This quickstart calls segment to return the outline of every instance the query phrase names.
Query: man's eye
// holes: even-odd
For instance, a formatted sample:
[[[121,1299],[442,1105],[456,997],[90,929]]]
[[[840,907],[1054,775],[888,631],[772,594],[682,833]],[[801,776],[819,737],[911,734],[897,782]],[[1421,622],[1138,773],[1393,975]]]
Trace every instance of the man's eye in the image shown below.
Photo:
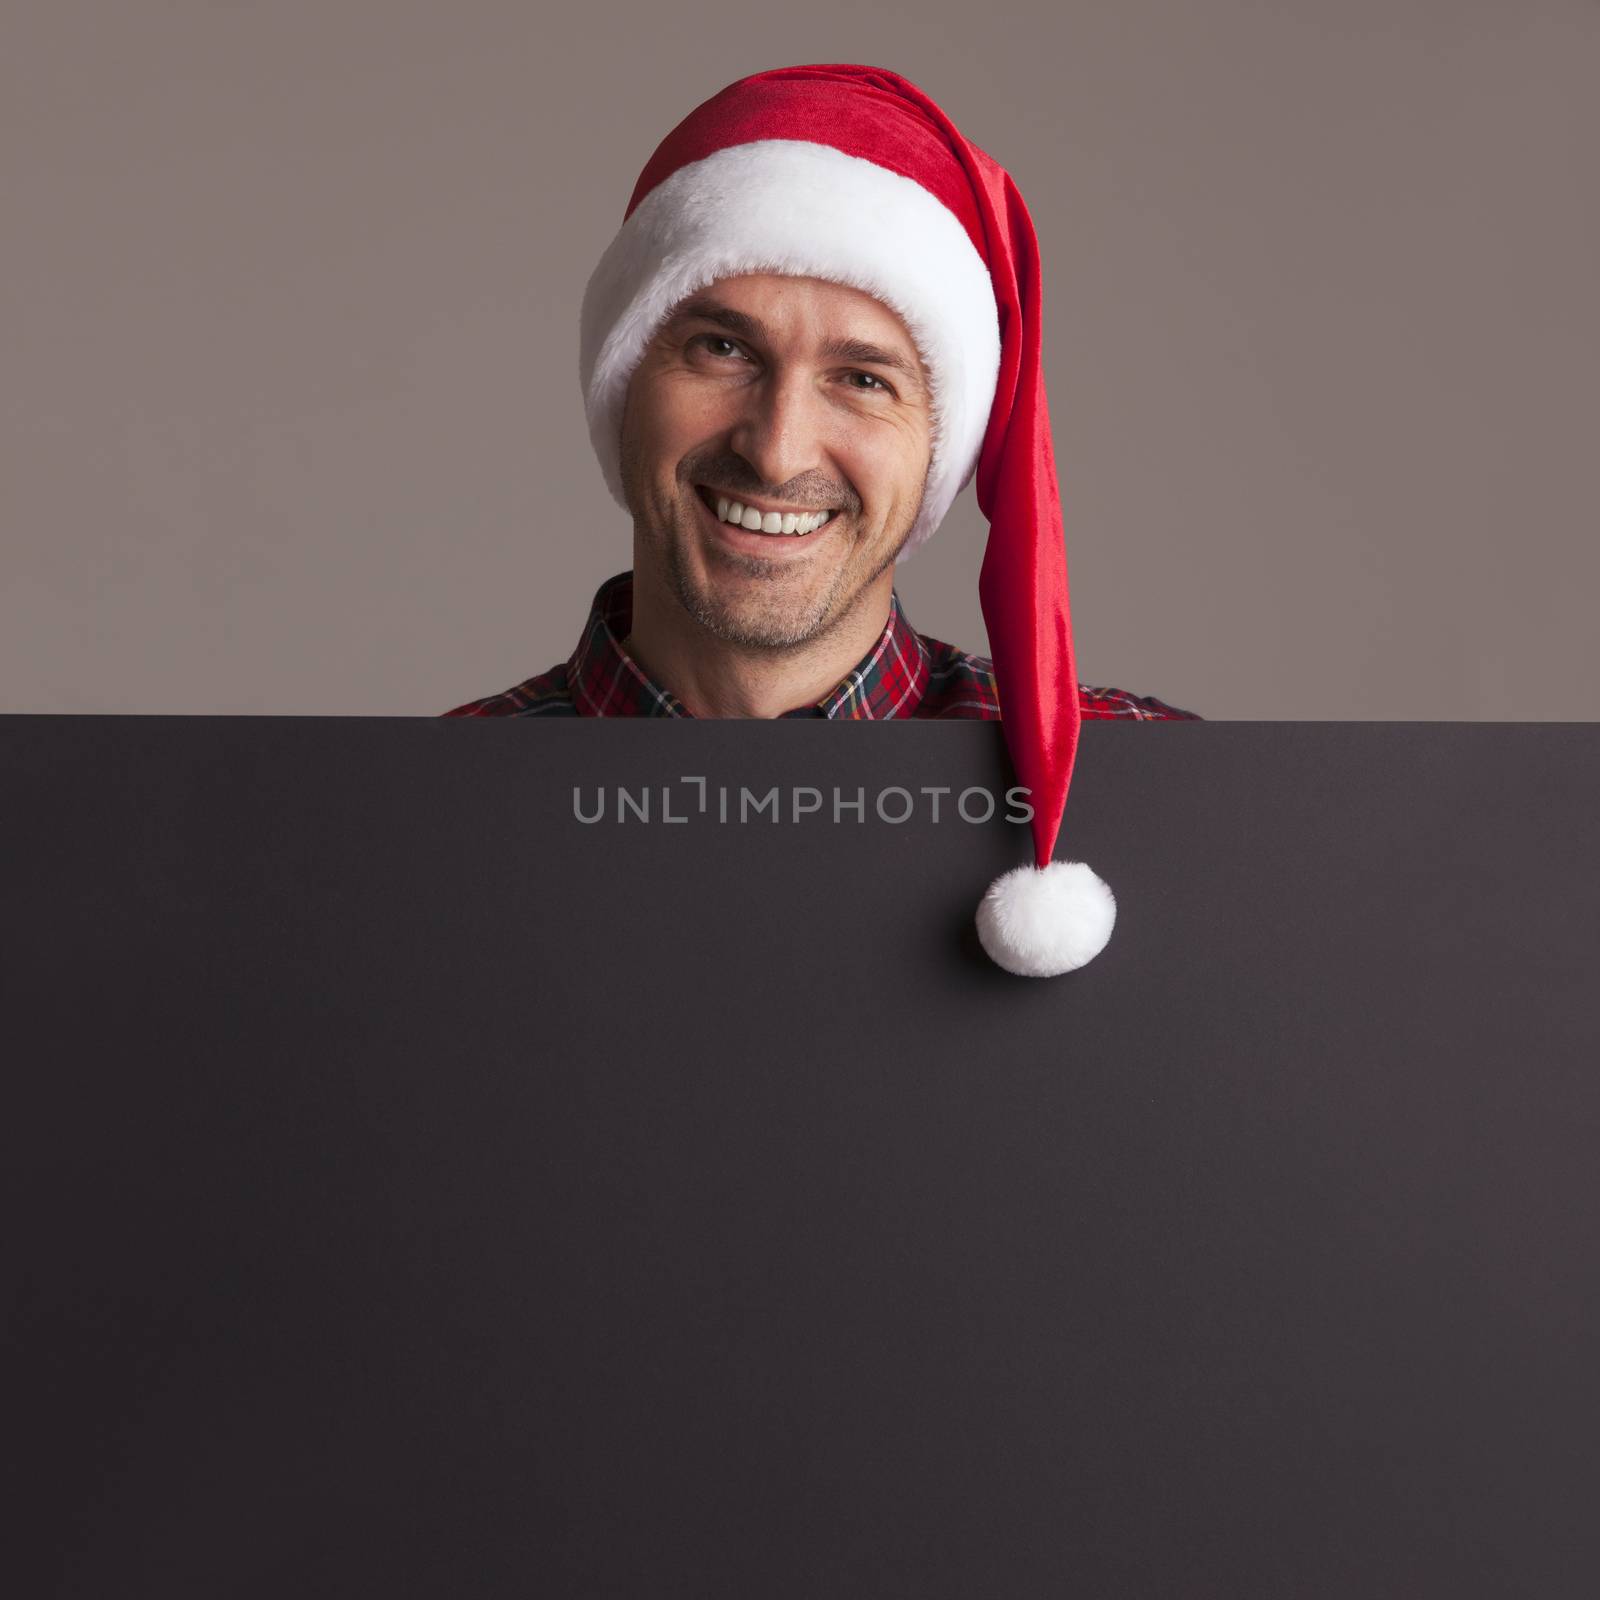
[[[734,341],[722,335],[701,334],[693,341],[716,357],[737,357],[742,355],[742,348]],[[857,370],[846,375],[850,379],[865,379],[865,384],[849,384],[863,392],[883,392],[889,394],[894,392],[886,382],[873,374]]]

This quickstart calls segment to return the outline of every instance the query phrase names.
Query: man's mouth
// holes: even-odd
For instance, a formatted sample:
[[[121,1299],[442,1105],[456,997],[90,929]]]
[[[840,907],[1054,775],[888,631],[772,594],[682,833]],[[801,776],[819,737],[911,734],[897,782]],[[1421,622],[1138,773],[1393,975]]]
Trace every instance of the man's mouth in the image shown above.
[[[781,538],[802,539],[826,527],[837,514],[838,508],[805,510],[763,501],[745,501],[702,485],[696,485],[696,494],[718,521],[749,533]]]

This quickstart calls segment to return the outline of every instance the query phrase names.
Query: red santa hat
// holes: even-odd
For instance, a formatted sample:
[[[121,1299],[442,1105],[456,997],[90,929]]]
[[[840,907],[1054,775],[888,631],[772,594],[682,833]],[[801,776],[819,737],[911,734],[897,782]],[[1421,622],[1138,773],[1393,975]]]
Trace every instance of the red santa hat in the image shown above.
[[[790,274],[837,282],[869,293],[900,317],[923,359],[932,399],[931,455],[923,502],[901,558],[927,540],[974,473],[978,503],[990,525],[978,587],[998,686],[1004,738],[1019,781],[1029,788],[1035,861],[1001,875],[982,898],[976,915],[981,944],[998,964],[1021,975],[1046,976],[1077,969],[1105,947],[1116,916],[1112,892],[1085,863],[1053,860],[1077,750],[1080,720],[1062,520],[1041,356],[1041,282],[1038,246],[1030,215],[1010,174],[965,138],[928,95],[894,71],[851,63],[776,68],[738,80],[693,110],[661,143],[638,178],[620,229],[588,282],[581,314],[580,370],[591,437],[613,497],[625,507],[620,465],[621,420],[628,381],[662,320],[683,298],[721,278],[751,274]]]

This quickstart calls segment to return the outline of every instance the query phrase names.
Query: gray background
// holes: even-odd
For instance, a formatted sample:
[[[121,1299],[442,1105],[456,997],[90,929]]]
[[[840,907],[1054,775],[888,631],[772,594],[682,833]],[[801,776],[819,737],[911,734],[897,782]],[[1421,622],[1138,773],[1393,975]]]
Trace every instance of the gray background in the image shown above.
[[[583,430],[575,370],[578,297],[648,153],[690,107],[741,73],[836,58],[892,66],[919,83],[1018,178],[1040,231],[1047,285],[1046,348],[1083,680],[1163,696],[1213,718],[1588,719],[1600,716],[1593,494],[1600,235],[1592,157],[1600,142],[1600,10],[1588,0],[1118,0],[1118,4],[762,8],[315,0],[259,5],[12,1],[0,61],[0,183],[3,187],[0,708],[7,711],[430,715],[544,669],[570,651],[595,584],[630,561],[627,523],[605,494]],[[923,631],[982,649],[975,585],[984,526],[969,492],[899,580],[910,616]]]

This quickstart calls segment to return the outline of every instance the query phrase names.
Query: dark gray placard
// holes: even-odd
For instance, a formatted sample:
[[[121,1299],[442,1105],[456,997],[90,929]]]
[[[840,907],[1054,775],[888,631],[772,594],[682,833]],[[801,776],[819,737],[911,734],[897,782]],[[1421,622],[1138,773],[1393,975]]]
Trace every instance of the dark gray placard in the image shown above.
[[[996,724],[1,717],[6,1244],[7,1518],[0,1577],[13,1595],[981,1597],[1589,1596],[1600,1592],[1600,1175],[1599,727],[1591,724],[1088,724],[1059,853],[1089,860],[1119,896],[1119,924],[1104,954],[1067,978],[1020,980],[989,964],[969,927],[988,879],[1028,855],[1025,827],[931,816],[925,784],[1003,792],[1009,780]],[[719,822],[719,788],[823,792],[822,816]],[[684,821],[579,823],[572,802],[666,787]],[[907,823],[878,820],[875,797],[898,785],[921,803]],[[828,817],[835,786],[867,813]]]

